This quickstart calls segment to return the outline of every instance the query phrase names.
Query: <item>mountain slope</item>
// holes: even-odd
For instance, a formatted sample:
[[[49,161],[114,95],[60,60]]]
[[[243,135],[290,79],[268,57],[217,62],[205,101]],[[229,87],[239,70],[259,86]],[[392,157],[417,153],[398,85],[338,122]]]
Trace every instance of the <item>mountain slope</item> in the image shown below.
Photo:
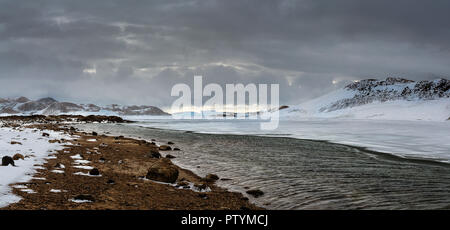
[[[285,117],[296,118],[320,117],[321,118],[348,118],[371,119],[412,120],[436,120],[440,121],[445,120],[450,117],[450,81],[445,79],[438,79],[430,81],[422,81],[416,82],[401,78],[388,78],[384,80],[369,79],[352,83],[343,88],[307,102],[279,112]]]
[[[52,98],[43,98],[33,101],[24,97],[20,97],[13,99],[4,99],[0,98],[0,114],[8,115],[15,114],[23,115],[36,114],[50,115],[67,114],[80,114],[84,115],[88,114],[109,115],[125,116],[134,115],[169,115],[169,114],[154,106],[124,106],[115,104],[106,106],[99,106],[92,104],[79,104],[68,102],[60,102]]]

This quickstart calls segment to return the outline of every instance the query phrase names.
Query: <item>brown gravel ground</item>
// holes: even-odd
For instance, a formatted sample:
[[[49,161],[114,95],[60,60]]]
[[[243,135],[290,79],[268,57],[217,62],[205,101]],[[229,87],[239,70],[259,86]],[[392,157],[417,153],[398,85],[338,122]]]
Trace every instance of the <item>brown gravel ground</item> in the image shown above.
[[[180,168],[179,180],[185,180],[195,183],[205,183],[211,188],[211,192],[197,192],[190,189],[181,189],[170,185],[158,183],[144,179],[148,169],[157,159],[151,158],[147,156],[151,149],[158,148],[151,143],[143,141],[120,137],[103,136],[92,136],[85,133],[75,132],[58,125],[48,124],[32,125],[33,128],[59,130],[81,136],[77,140],[64,142],[70,142],[75,145],[67,145],[65,149],[54,155],[57,159],[49,159],[42,165],[43,169],[38,169],[33,178],[45,178],[45,180],[39,179],[33,179],[26,183],[20,183],[15,185],[25,185],[37,193],[30,193],[23,192],[19,189],[13,188],[13,192],[23,198],[20,202],[12,204],[2,209],[11,210],[121,210],[127,209],[132,210],[231,210],[262,209],[250,203],[242,194],[228,191],[216,186],[212,183],[207,183],[201,178],[190,171]],[[96,177],[73,174],[77,172],[88,173],[89,170],[74,168],[74,160],[70,157],[77,154],[82,155],[83,159],[91,161],[88,165],[99,169],[101,176]],[[71,200],[76,196],[81,194],[89,194],[94,198],[94,202],[84,203],[76,203]],[[57,163],[65,165],[64,173],[57,173],[51,172]],[[160,151],[163,158],[166,154],[177,155],[177,151]],[[51,189],[64,190],[59,193],[50,192]],[[107,180],[114,180],[115,184],[108,184]],[[95,138],[96,142],[86,141]],[[105,158],[104,162],[99,159]]]

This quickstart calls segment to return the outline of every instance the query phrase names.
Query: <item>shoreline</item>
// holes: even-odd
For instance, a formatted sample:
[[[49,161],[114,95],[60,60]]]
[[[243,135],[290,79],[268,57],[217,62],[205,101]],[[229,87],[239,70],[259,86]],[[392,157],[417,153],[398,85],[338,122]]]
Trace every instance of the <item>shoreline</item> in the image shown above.
[[[11,184],[12,193],[21,197],[20,201],[0,209],[7,210],[31,210],[42,209],[46,210],[89,209],[105,210],[109,209],[168,210],[258,210],[263,209],[249,202],[248,198],[237,192],[231,192],[214,184],[215,180],[200,177],[189,170],[173,165],[179,172],[176,183],[167,183],[146,179],[147,170],[158,162],[171,162],[166,156],[172,151],[158,151],[158,146],[150,142],[130,138],[99,135],[95,133],[89,134],[77,131],[67,123],[67,116],[60,120],[32,125],[29,121],[36,121],[27,117],[13,119],[9,126],[24,127],[36,129],[58,131],[71,134],[74,140],[48,140],[63,143],[64,149],[60,150],[43,164],[37,167],[32,179],[27,182]],[[98,169],[100,175],[94,176],[88,174],[92,168]],[[154,158],[148,154],[155,151],[161,153],[161,158]],[[29,193],[22,190],[23,186],[36,193]],[[64,145],[66,141],[71,145]]]

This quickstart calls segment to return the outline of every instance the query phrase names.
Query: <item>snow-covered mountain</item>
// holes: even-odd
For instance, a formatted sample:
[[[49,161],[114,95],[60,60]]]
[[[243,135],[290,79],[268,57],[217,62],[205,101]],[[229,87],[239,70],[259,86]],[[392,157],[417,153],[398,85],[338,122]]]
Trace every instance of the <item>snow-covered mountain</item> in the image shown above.
[[[169,115],[157,107],[153,106],[124,106],[115,104],[104,106],[99,106],[92,104],[79,104],[68,102],[60,102],[52,98],[42,98],[34,101],[24,97],[18,97],[20,98],[8,99],[0,98],[0,115],[20,115],[39,114],[48,115],[71,114],[92,115],[90,114],[123,116],[138,115]]]
[[[402,120],[435,120],[439,121],[446,120],[450,117],[450,81],[446,79],[438,79],[430,81],[419,81],[417,82],[401,78],[387,78],[383,80],[370,79],[358,81],[348,85],[342,89],[337,90],[325,95],[302,104],[279,111],[283,117],[298,118],[306,118],[310,117],[327,118],[338,118],[379,119]]]

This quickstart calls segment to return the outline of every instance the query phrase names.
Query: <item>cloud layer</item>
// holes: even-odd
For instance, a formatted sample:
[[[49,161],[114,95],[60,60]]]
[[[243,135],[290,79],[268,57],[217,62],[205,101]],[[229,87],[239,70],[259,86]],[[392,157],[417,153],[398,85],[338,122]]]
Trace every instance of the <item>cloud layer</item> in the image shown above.
[[[175,83],[191,83],[194,75],[203,75],[207,82],[225,83],[280,83],[281,103],[288,104],[297,103],[322,94],[356,79],[400,76],[416,80],[447,77],[450,70],[450,56],[449,1],[389,1],[385,0],[375,1],[345,0],[334,1],[300,0],[271,1],[267,0],[196,1],[192,0],[168,1],[122,1],[118,0],[98,1],[45,1],[39,0],[23,2],[0,0],[0,97],[12,97],[22,95],[33,98],[49,96],[64,100],[99,103],[149,104],[168,107],[175,98],[170,97],[170,90]]]

